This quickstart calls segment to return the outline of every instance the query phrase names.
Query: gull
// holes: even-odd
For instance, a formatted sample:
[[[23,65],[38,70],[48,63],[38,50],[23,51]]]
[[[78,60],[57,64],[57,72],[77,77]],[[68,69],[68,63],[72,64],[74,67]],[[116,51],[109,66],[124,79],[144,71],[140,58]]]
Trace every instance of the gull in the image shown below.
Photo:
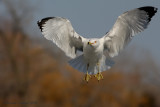
[[[68,63],[74,68],[81,72],[85,72],[84,80],[88,82],[91,77],[91,75],[95,75],[98,81],[104,78],[101,72],[109,69],[114,65],[114,61],[111,60],[111,58],[118,55],[127,45],[137,33],[141,32],[145,29],[146,29],[150,22],[152,17],[154,16],[158,9],[155,7],[149,6],[146,6],[138,8],[122,13],[117,19],[111,30],[101,38],[86,38],[82,36],[77,33],[76,32],[72,26],[70,21],[68,19],[60,17],[50,17],[44,18],[40,21],[37,22],[38,25],[42,33],[47,40],[50,40],[60,48],[66,55],[72,59]],[[81,51],[82,53],[81,55],[77,56],[77,51]]]

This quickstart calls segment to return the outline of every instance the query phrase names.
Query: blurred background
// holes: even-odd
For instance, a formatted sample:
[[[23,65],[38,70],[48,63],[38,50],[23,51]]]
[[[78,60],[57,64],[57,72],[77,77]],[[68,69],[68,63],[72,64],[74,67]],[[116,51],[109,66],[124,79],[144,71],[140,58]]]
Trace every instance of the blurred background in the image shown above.
[[[84,0],[79,1],[71,0],[62,1],[60,0],[4,0],[0,0],[0,107],[13,107],[22,106],[27,107],[52,106],[62,106],[66,107],[71,106],[82,106],[86,107],[90,106],[97,107],[95,106],[120,107],[159,107],[160,105],[160,50],[159,46],[160,34],[159,27],[160,29],[160,15],[159,10],[157,13],[152,19],[151,23],[147,29],[134,38],[127,48],[117,57],[114,58],[115,64],[110,70],[103,72],[104,80],[98,82],[94,77],[87,84],[83,79],[84,74],[74,69],[67,64],[68,59],[61,50],[60,50],[51,42],[46,40],[42,35],[37,25],[37,21],[45,17],[54,16],[59,16],[67,18],[70,20],[77,33],[81,34],[85,37],[102,37],[113,25],[117,17],[124,12],[136,8],[147,5],[154,6],[160,9],[160,1],[158,0],[151,1],[141,0],[128,1],[124,0],[118,1],[114,0],[110,1],[102,0],[101,1],[91,0],[86,1]]]

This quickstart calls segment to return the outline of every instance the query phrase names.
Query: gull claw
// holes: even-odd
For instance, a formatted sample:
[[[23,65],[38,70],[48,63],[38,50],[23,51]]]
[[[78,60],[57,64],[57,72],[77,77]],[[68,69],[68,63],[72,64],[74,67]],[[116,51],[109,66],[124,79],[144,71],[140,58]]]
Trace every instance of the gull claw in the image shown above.
[[[99,72],[94,76],[96,77],[98,81],[104,78],[103,77],[103,76],[101,72]]]

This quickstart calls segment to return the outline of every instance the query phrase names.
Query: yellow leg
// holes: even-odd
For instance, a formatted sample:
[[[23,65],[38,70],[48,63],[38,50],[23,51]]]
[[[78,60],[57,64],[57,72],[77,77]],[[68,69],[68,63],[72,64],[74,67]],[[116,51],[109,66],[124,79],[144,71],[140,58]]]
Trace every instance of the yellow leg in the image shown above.
[[[84,78],[84,80],[88,82],[91,77],[92,76],[88,74],[88,71]]]
[[[88,74],[88,70],[89,64],[87,64],[87,72],[84,78],[84,80],[88,82],[91,77],[92,76]]]
[[[101,64],[97,63],[98,69],[98,73],[94,76],[96,77],[98,81],[104,78],[103,77],[103,76],[101,72],[100,73],[100,69],[99,65]]]

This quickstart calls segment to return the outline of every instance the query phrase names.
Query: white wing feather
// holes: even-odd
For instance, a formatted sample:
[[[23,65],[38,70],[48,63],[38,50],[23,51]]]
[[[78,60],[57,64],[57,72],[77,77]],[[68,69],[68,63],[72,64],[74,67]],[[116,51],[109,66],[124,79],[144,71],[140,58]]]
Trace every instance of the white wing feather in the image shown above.
[[[134,35],[142,31],[146,28],[150,21],[152,17],[157,12],[157,8],[151,7],[143,7],[129,11],[126,12],[119,16],[114,25],[112,29],[103,37],[104,39],[104,46],[105,50],[107,50],[110,57],[112,57],[117,56],[120,51],[124,49],[124,48],[131,40]]]
[[[41,20],[38,24],[42,32],[42,33],[46,39],[53,41],[60,49],[64,51],[66,55],[72,58],[75,58],[76,56],[76,51],[79,50],[83,51],[83,40],[86,38],[84,38],[75,32],[69,20],[64,18],[58,17],[48,17],[50,18],[45,18]]]

